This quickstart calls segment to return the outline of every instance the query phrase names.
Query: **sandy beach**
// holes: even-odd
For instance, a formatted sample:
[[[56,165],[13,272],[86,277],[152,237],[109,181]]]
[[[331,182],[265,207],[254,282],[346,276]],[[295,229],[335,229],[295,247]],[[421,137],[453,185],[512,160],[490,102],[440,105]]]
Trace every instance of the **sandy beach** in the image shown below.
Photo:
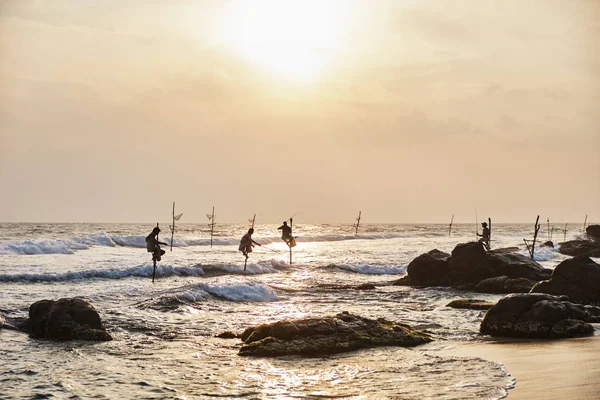
[[[470,344],[457,344],[442,351],[445,355],[476,357],[503,363],[506,369],[516,380],[515,388],[509,390],[507,398],[511,400],[526,399],[567,399],[590,400],[600,398],[600,336],[550,341],[509,340]]]

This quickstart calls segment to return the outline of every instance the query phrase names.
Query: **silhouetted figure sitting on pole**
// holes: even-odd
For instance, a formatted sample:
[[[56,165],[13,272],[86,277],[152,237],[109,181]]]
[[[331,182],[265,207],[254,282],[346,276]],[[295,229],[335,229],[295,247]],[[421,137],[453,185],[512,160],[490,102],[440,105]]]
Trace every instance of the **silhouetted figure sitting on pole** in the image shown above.
[[[147,247],[147,251],[153,253],[153,261],[155,262],[161,260],[161,256],[165,254],[165,251],[160,248],[160,245],[169,245],[164,242],[160,242],[158,239],[158,235],[161,231],[159,227],[155,227],[152,231],[146,238]]]
[[[240,242],[239,249],[246,258],[248,258],[249,253],[253,252],[252,251],[252,247],[255,245],[262,246],[258,242],[254,241],[251,236],[254,232],[254,228],[250,228],[247,233],[242,238]]]
[[[242,252],[245,257],[244,272],[246,269],[247,261],[254,245],[263,246],[252,239],[251,235],[254,233],[254,229],[250,228],[247,233],[242,238],[238,250]]]
[[[488,227],[486,222],[484,222],[480,225],[482,225],[482,234],[477,234],[482,238],[478,241],[485,247],[486,250],[490,250],[490,231]]]
[[[282,234],[281,239],[286,242],[286,244],[290,247],[294,247],[295,245],[295,239],[292,235],[292,230],[291,226],[288,226],[286,221],[284,221],[282,226],[281,226],[276,229],[281,230],[282,230]]]

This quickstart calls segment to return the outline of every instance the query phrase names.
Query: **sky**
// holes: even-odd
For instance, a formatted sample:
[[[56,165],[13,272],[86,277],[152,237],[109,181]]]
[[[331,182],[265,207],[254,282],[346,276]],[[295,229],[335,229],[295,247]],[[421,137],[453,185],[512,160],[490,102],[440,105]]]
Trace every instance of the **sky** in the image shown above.
[[[297,221],[317,223],[352,223],[361,210],[364,223],[448,223],[454,213],[454,223],[468,223],[489,216],[496,222],[535,222],[535,217],[566,222],[600,221],[600,2],[593,0],[368,0],[194,0],[103,0],[3,0],[0,7],[0,222],[149,222],[170,220],[173,201],[184,222],[204,222],[214,206],[220,222],[244,222],[255,213],[259,222],[277,223],[298,212]]]

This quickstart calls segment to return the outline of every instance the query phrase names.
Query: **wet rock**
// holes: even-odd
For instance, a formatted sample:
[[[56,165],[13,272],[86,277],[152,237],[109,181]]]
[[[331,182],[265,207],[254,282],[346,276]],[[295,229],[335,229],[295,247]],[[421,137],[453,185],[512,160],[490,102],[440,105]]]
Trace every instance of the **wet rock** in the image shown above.
[[[511,279],[524,278],[537,281],[549,278],[551,271],[546,269],[536,262],[520,254],[489,251],[485,251],[481,245],[475,242],[457,245],[452,252],[449,268],[450,276],[452,281],[461,281],[469,283],[477,283],[485,279],[501,276],[506,276]]]
[[[220,338],[229,339],[233,339],[238,337],[238,335],[231,331],[226,331],[217,335],[216,337]]]
[[[522,291],[525,285],[529,285],[529,281],[536,282],[550,277],[551,271],[546,269],[536,262],[520,254],[513,253],[511,249],[500,249],[496,251],[486,251],[480,243],[476,242],[458,244],[450,256],[437,250],[422,255],[414,259],[409,265],[406,276],[393,283],[397,285],[420,286],[449,286],[467,290],[474,289],[480,282],[491,278],[504,277],[511,282],[503,281],[501,286],[497,285],[493,286],[493,282],[487,282],[481,286],[481,291],[488,287],[493,287],[492,293],[509,293],[516,290]]]
[[[480,326],[480,333],[496,336],[527,338],[562,338],[584,336],[593,334],[594,328],[590,323],[600,322],[600,308],[580,305],[569,302],[566,296],[561,297],[537,293],[535,294],[512,294],[503,298],[487,312]]]
[[[596,257],[600,257],[600,240],[572,240],[560,244],[558,250],[562,254],[573,256],[581,256]]]
[[[600,239],[600,225],[596,224],[597,225],[590,225],[586,227],[586,234],[587,234],[589,238],[596,239]]]
[[[374,320],[343,312],[333,317],[309,318],[281,321],[274,323],[255,326],[246,329],[241,337],[244,344],[238,355],[247,356],[277,356],[288,355],[319,356],[379,346],[398,346],[411,347],[429,342],[433,339],[426,333],[411,328],[404,324],[391,322],[383,319]]]
[[[531,290],[538,282],[525,278],[520,278],[512,279],[506,276],[502,276],[498,277],[490,278],[481,281],[477,284],[474,290],[481,293],[492,293],[496,294],[515,293],[529,293]]]
[[[489,302],[479,299],[458,299],[450,302],[447,306],[448,307],[460,309],[488,310],[496,303]]]
[[[32,304],[29,309],[29,319],[23,324],[21,328],[29,333],[35,338],[43,338],[59,340],[69,340],[74,339],[81,340],[104,341],[112,340],[112,338],[103,326],[100,317],[92,305],[86,300],[79,298],[64,298],[57,301],[49,300],[42,300]]]
[[[584,256],[578,256],[562,262],[555,268],[550,279],[545,281],[540,282],[532,288],[532,293],[544,293],[556,295],[566,295],[572,300],[585,303],[589,302],[593,303],[600,302],[600,265],[589,258]]]
[[[545,242],[540,246],[545,247],[549,247],[554,248],[554,243],[551,241],[547,241]]]
[[[448,285],[448,267],[450,254],[434,249],[415,258],[407,267],[408,276],[410,276],[411,281],[414,285],[441,286]]]

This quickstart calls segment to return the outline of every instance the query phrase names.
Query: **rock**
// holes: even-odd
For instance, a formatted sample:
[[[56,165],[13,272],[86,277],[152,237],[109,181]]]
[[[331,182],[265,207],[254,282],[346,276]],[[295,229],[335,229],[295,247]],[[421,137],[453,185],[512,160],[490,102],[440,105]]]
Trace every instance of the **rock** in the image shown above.
[[[479,299],[458,299],[450,302],[447,306],[448,307],[460,309],[488,310],[496,303],[489,302]]]
[[[29,318],[21,327],[27,331],[35,338],[44,338],[60,340],[68,340],[73,339],[82,340],[105,341],[112,340],[111,336],[104,328],[98,314],[91,304],[86,300],[79,298],[64,298],[57,301],[49,300],[42,300],[32,304],[29,309]]]
[[[554,248],[554,243],[551,241],[547,241],[545,242],[540,246],[545,247],[549,247]]]
[[[448,259],[450,258],[450,254],[434,249],[415,258],[407,267],[408,276],[410,276],[411,281],[414,285],[443,286],[448,285]]]
[[[497,336],[528,338],[562,338],[592,335],[595,328],[589,323],[600,322],[600,308],[580,305],[569,302],[566,296],[561,297],[537,293],[535,294],[512,294],[503,298],[487,312],[480,326],[480,333]]]
[[[309,318],[282,321],[247,328],[240,337],[244,343],[238,355],[247,356],[277,356],[288,355],[319,356],[379,346],[414,346],[430,342],[432,338],[426,333],[413,329],[403,324],[387,321],[383,319],[374,320],[343,312],[333,317]]]
[[[586,233],[588,236],[589,237],[595,239],[600,239],[600,225],[596,224],[597,225],[590,225],[586,227]]]
[[[558,251],[562,254],[573,256],[581,256],[596,257],[600,257],[600,240],[571,240],[560,244]]]
[[[216,336],[217,338],[232,339],[237,338],[238,336],[238,335],[231,331],[226,331],[221,333]]]
[[[529,293],[537,282],[526,278],[520,278],[512,279],[506,276],[501,276],[499,277],[489,278],[481,281],[477,284],[474,290],[481,293],[493,293],[497,294],[512,293]]]
[[[414,259],[409,265],[407,271],[408,275],[392,283],[396,285],[411,286],[450,286],[466,290],[474,289],[480,282],[491,278],[504,277],[509,281],[502,281],[500,286],[497,281],[487,282],[479,288],[482,293],[486,287],[493,288],[492,293],[505,293],[529,291],[535,282],[549,278],[552,272],[529,258],[519,254],[513,253],[511,248],[487,251],[477,242],[457,244],[450,256],[437,250],[433,250]],[[523,289],[528,285],[530,285],[528,289]]]
[[[536,262],[520,254],[510,253],[496,253],[493,251],[485,251],[482,246],[475,242],[457,245],[453,251],[450,259],[449,272],[451,280],[455,282],[476,283],[489,278],[501,276],[508,276],[510,279],[525,278],[536,281],[550,278],[551,271],[546,269]]]
[[[562,262],[555,268],[550,279],[545,281],[540,282],[532,288],[532,293],[544,293],[558,295],[565,295],[573,300],[583,302],[600,302],[600,265],[589,258],[584,256],[578,256]]]

